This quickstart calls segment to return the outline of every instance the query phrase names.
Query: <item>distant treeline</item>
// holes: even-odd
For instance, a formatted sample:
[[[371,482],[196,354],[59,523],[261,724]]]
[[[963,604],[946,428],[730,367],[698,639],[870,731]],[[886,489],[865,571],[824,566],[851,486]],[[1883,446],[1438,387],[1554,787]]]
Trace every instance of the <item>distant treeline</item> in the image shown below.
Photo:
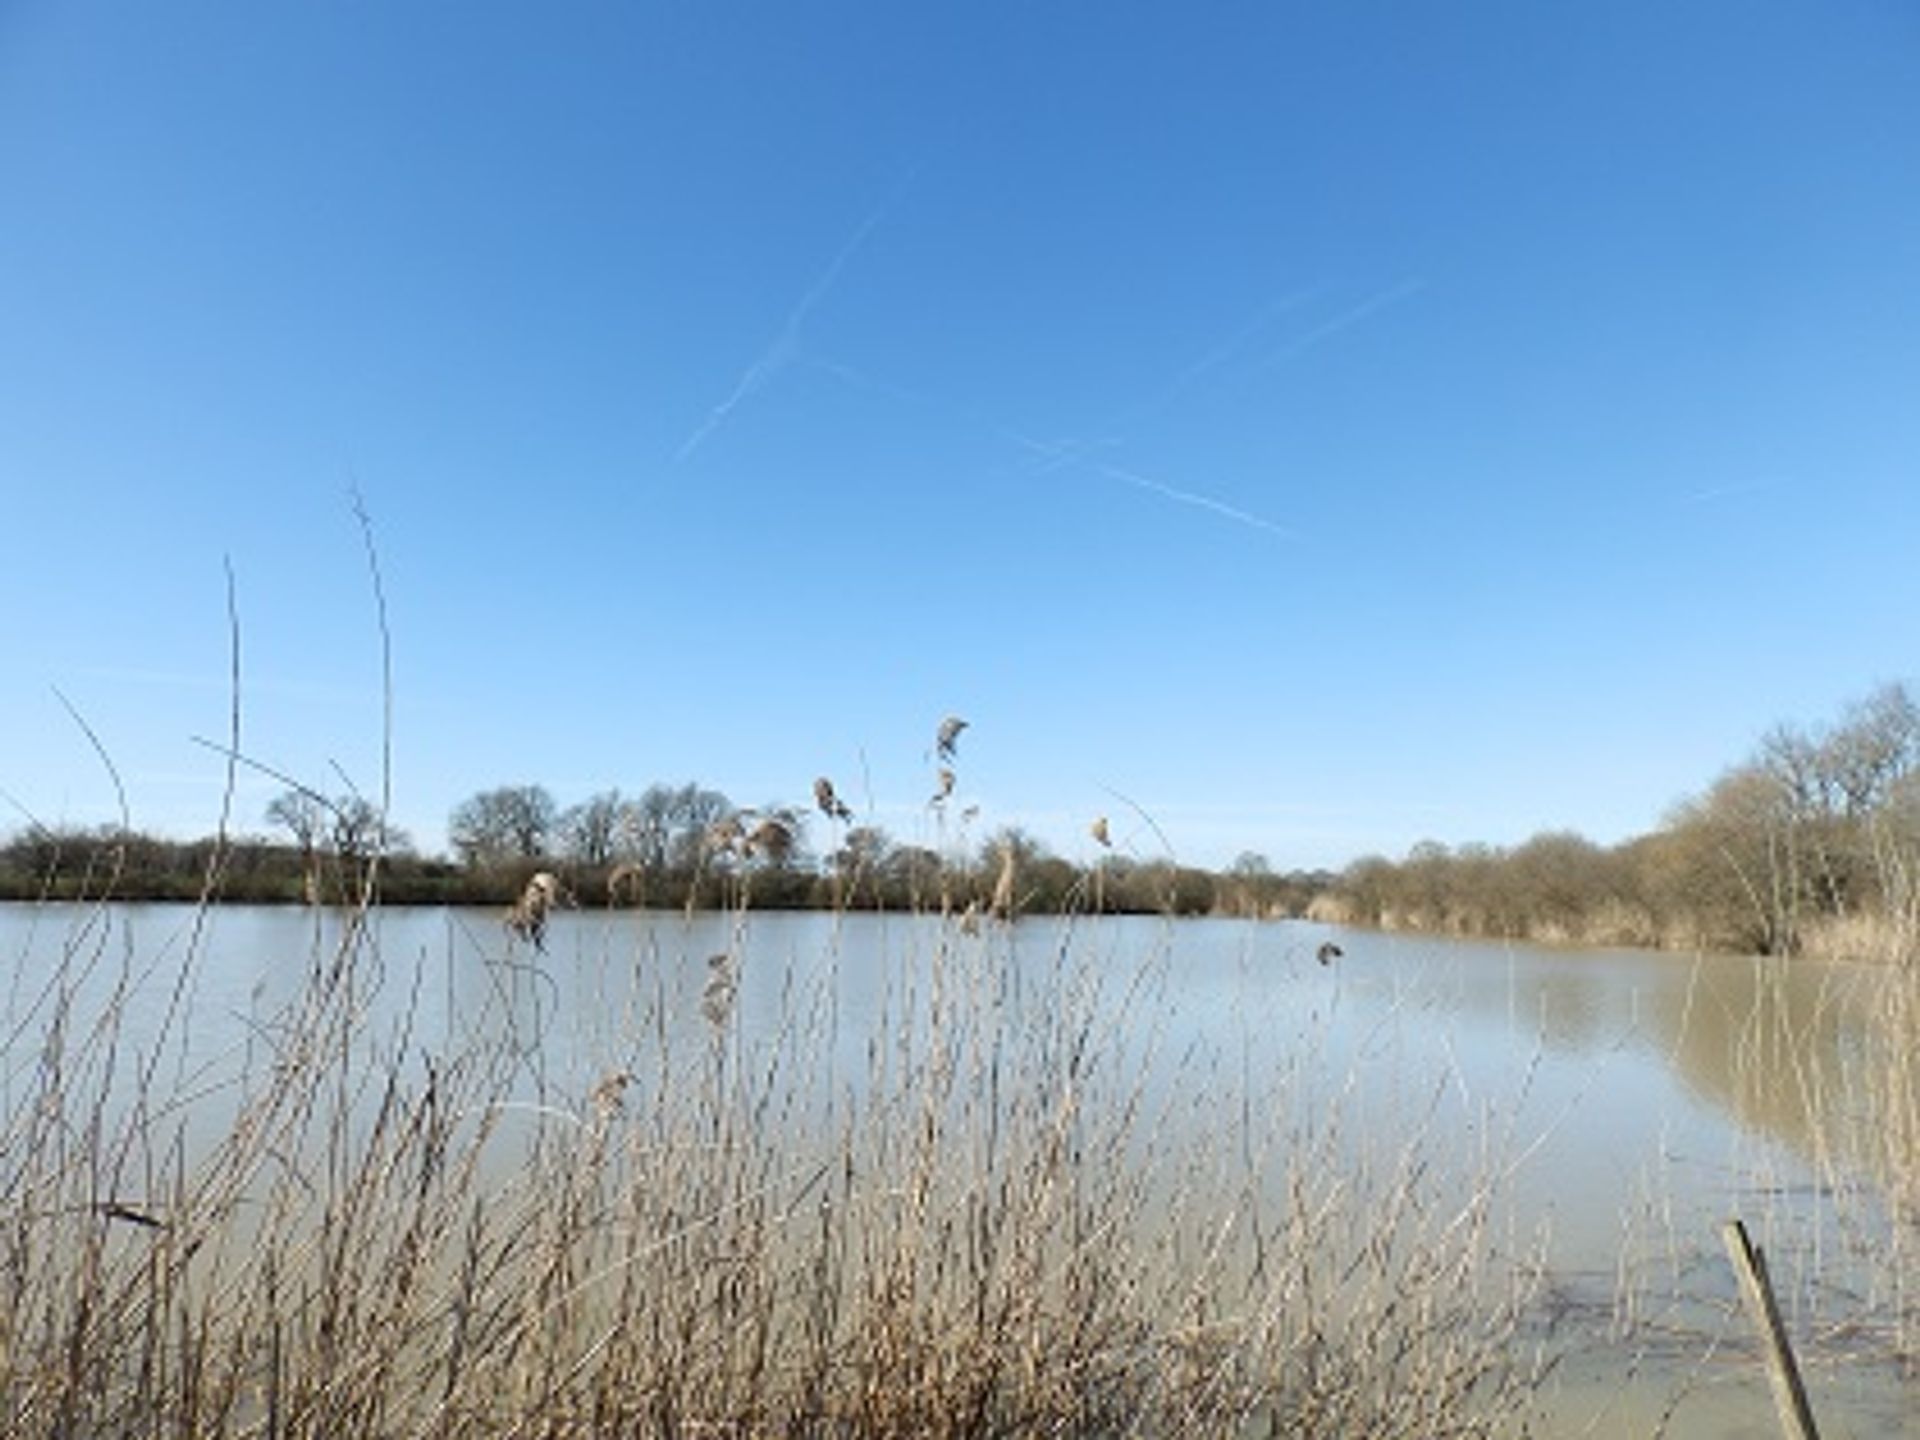
[[[1657,831],[1609,849],[1565,832],[1540,834],[1513,849],[1422,843],[1397,862],[1377,855],[1356,861],[1312,908],[1318,918],[1390,928],[1546,941],[1789,954],[1812,950],[1860,956],[1873,951],[1911,955],[1920,929],[1920,712],[1904,688],[1895,684],[1847,708],[1837,722],[1811,729],[1785,724],[1768,733],[1751,756],[1721,775],[1705,792],[1676,806]]]
[[[115,898],[342,904],[370,894],[384,903],[509,905],[539,871],[555,875],[562,898],[578,906],[822,908],[901,911],[1090,912],[1291,917],[1483,937],[1787,954],[1820,947],[1851,952],[1892,944],[1910,950],[1920,927],[1920,711],[1902,686],[1883,687],[1825,727],[1778,726],[1749,758],[1673,810],[1656,832],[1607,848],[1568,832],[1545,832],[1513,848],[1422,842],[1400,860],[1368,855],[1339,872],[1279,872],[1251,851],[1219,873],[1113,849],[1104,819],[1091,826],[1092,864],[1063,859],[1017,827],[931,849],[859,823],[822,780],[813,807],[743,807],[701,784],[653,785],[633,796],[609,789],[565,810],[537,783],[495,787],[464,800],[448,819],[452,858],[423,856],[364,799],[288,789],[263,814],[285,837],[175,842],[132,832],[28,829],[0,847],[0,899]],[[819,851],[808,847],[809,830],[827,837]]]
[[[212,838],[176,841],[112,827],[94,829],[27,830],[0,846],[0,901],[65,900],[195,901],[203,897],[226,902],[351,904],[358,900],[366,873],[364,858],[328,852],[304,856],[296,846],[251,835],[218,842]],[[376,876],[378,898],[395,903],[485,903],[499,890],[447,860],[402,851],[383,858]]]
[[[372,835],[339,835],[327,824],[288,841],[249,836],[180,842],[121,829],[29,829],[0,846],[0,901],[97,899],[352,904],[370,889],[381,903],[509,905],[540,870],[556,874],[564,900],[574,905],[715,908],[745,902],[762,909],[953,910],[1002,908],[1023,913],[1091,912],[1301,916],[1336,880],[1330,871],[1275,873],[1260,856],[1244,855],[1225,873],[1111,854],[1086,867],[1058,857],[1018,829],[1004,830],[965,852],[898,844],[873,827],[849,827],[834,850],[819,859],[801,849],[799,820],[735,810],[713,791],[685,785],[667,793],[702,797],[699,813],[714,812],[695,829],[686,815],[665,829],[659,848],[581,848],[579,834],[554,830],[510,851],[445,858],[417,854],[395,833],[376,862]],[[514,787],[522,801],[543,794],[537,787]],[[311,800],[314,812],[325,817],[332,802]]]

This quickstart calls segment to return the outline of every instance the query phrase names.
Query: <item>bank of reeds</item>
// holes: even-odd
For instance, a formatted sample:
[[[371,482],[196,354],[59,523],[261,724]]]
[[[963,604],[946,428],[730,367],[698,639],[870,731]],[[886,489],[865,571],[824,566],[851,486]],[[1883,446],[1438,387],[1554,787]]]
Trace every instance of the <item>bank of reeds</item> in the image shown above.
[[[1232,1086],[1169,1061],[1121,1021],[1158,983],[1150,971],[1110,974],[1068,922],[1041,972],[1015,968],[1006,930],[928,917],[897,966],[855,1075],[828,998],[793,989],[769,1040],[744,1039],[733,1002],[742,949],[716,959],[699,1016],[654,1019],[593,1085],[568,1089],[509,989],[539,994],[541,956],[502,935],[500,1002],[455,1045],[417,1020],[425,976],[381,954],[364,915],[304,960],[306,980],[277,1012],[252,1021],[246,1053],[200,1069],[178,1059],[195,958],[166,978],[79,919],[55,973],[22,978],[7,1035],[0,1166],[0,1428],[17,1435],[286,1436],[1492,1434],[1525,1424],[1540,1366],[1521,1325],[1537,1271],[1495,1218],[1497,1161],[1452,1175],[1409,1133],[1400,1147],[1357,1144],[1335,1085],[1309,1087],[1299,1066]],[[131,1004],[168,1010],[131,1026]]]
[[[1749,1126],[1795,1135],[1811,1180],[1795,1183],[1762,1169],[1747,1182],[1780,1243],[1793,1254],[1788,1268],[1800,1278],[1794,1300],[1809,1331],[1863,1358],[1883,1358],[1909,1377],[1920,1378],[1920,1065],[1920,953],[1908,945],[1885,948],[1870,960],[1824,967],[1810,995],[1792,959],[1755,957],[1751,1009],[1731,1018],[1735,1111]],[[1867,927],[1882,946],[1900,927],[1883,916]]]

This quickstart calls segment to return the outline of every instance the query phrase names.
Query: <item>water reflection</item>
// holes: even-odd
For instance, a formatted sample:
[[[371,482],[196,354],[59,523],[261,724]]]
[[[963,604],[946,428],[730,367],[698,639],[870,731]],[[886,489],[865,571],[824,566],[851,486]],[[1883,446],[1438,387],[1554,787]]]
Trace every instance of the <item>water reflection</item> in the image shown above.
[[[1564,1057],[1596,1057],[1630,1051],[1661,1063],[1674,1092],[1705,1105],[1744,1131],[1783,1143],[1804,1157],[1825,1162],[1858,1152],[1860,1068],[1866,1062],[1874,972],[1857,966],[1712,955],[1698,956],[1354,935],[1342,940],[1350,955],[1353,991],[1407,1006],[1412,995],[1426,1012],[1451,1021],[1482,1045],[1520,1047],[1536,1043]]]
[[[1693,967],[1684,994],[1671,987],[1659,994],[1650,1016],[1678,1080],[1748,1130],[1780,1139],[1811,1160],[1853,1162],[1862,1154],[1864,1116],[1858,1107],[1869,1022],[1867,999],[1874,976],[1863,969],[1777,960],[1719,958]]]
[[[1541,1054],[1566,1065],[1607,1059],[1656,1066],[1668,1107],[1683,1101],[1708,1107],[1731,1125],[1823,1162],[1853,1154],[1861,1117],[1848,1108],[1866,1053],[1865,980],[1854,967],[1418,939],[1290,923],[1030,920],[979,941],[1004,953],[1007,1004],[1070,951],[1114,987],[1154,976],[1150,1005],[1136,997],[1127,1020],[1163,1049],[1188,1054],[1250,1034],[1276,1054],[1309,1047],[1329,1066],[1397,1064],[1414,1074],[1425,1059],[1491,1086],[1536,1067]],[[898,1010],[902,988],[926,983],[944,942],[936,922],[911,917],[566,913],[555,917],[544,954],[510,940],[493,912],[438,909],[382,912],[366,950],[381,984],[370,985],[364,1027],[371,1034],[404,1012],[412,1040],[449,1050],[491,1026],[573,1078],[590,1080],[610,1063],[635,1064],[645,1044],[697,1045],[711,1023],[700,1012],[710,956],[733,956],[740,1032],[748,1041],[793,1023],[796,1004],[834,1038],[833,1065],[844,1083],[865,1069],[872,1032]],[[78,956],[77,1011],[121,988],[133,995],[121,1043],[132,1054],[172,1047],[179,1073],[204,1073],[257,1051],[267,1019],[346,938],[339,917],[290,909],[229,907],[199,925],[186,907],[155,905],[97,911],[55,906],[0,906],[0,965],[6,966],[8,1070],[15,1073],[47,1010],[43,987],[63,956]],[[1331,938],[1343,954],[1322,966],[1315,952]]]

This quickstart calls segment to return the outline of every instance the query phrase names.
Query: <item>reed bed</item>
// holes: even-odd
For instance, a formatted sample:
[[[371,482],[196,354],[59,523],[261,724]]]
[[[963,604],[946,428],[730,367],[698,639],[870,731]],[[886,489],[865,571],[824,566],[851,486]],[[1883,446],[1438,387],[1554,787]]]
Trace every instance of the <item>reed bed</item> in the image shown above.
[[[1871,959],[1823,969],[1818,987],[1795,986],[1795,961],[1756,957],[1749,1009],[1729,1017],[1724,1043],[1732,1048],[1735,1112],[1801,1137],[1798,1174],[1755,1159],[1742,1167],[1738,1192],[1749,1221],[1764,1234],[1792,1321],[1817,1366],[1884,1366],[1911,1382],[1920,1378],[1920,1065],[1920,952],[1886,920],[1871,927],[1884,946]]]
[[[191,949],[161,984],[84,921],[40,989],[15,997],[0,1143],[0,1426],[16,1435],[341,1436],[833,1435],[1475,1435],[1524,1432],[1545,1362],[1524,1321],[1541,1276],[1538,1251],[1497,1216],[1497,1156],[1461,1173],[1425,1151],[1411,1123],[1400,1143],[1357,1145],[1347,1079],[1316,1085],[1302,1063],[1232,1080],[1155,1053],[1150,1028],[1121,1023],[1164,979],[1151,962],[1117,975],[1067,921],[1044,968],[1013,966],[1008,928],[930,918],[890,976],[872,1034],[845,1036],[829,995],[791,984],[769,1039],[744,1039],[734,1000],[744,946],[715,956],[692,1018],[637,1027],[618,1062],[585,1088],[549,1067],[538,1025],[542,955],[503,930],[499,1005],[458,1039],[421,1021],[425,967],[391,969],[363,910],[309,957],[293,998],[253,1022],[246,1049],[220,1077],[170,1060],[193,990]],[[180,1003],[132,1052],[129,1007],[158,992]]]

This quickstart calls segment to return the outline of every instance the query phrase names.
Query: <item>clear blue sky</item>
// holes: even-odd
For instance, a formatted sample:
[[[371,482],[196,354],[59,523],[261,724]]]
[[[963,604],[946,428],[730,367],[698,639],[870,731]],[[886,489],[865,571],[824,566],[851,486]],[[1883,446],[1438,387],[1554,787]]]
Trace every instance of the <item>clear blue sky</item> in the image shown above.
[[[324,789],[380,785],[380,640],[350,488],[364,496],[385,577],[395,663],[394,818],[433,848],[456,801],[492,784],[538,780],[567,804],[601,788],[698,778],[743,802],[805,801],[816,773],[900,837],[922,834],[933,725],[964,714],[961,795],[1078,857],[1094,814],[1143,855],[1158,851],[1137,804],[1185,859],[1215,865],[1253,848],[1285,867],[1568,826],[1608,842],[1648,829],[1780,720],[1817,721],[1920,662],[1920,13],[1908,0],[1788,3],[1059,5],[15,3],[0,10],[0,791],[47,823],[111,819],[112,787],[56,690],[86,718],[122,773],[136,824],[191,835],[218,821],[223,763],[190,739],[227,729],[227,559],[241,615],[245,751]],[[257,831],[273,781],[242,776],[234,823]]]

